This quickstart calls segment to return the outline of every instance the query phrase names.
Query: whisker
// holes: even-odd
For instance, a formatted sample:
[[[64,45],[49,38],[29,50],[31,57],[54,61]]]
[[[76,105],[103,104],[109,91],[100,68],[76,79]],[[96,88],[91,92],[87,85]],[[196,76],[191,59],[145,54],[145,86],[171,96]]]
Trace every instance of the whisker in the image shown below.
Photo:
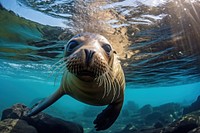
[[[66,70],[66,66],[64,65],[57,73],[55,76],[54,83],[54,87],[55,85],[55,83],[58,77],[58,76],[61,72],[62,70],[64,72]]]
[[[104,83],[104,76],[101,76],[101,82],[100,86],[102,86]]]
[[[105,73],[103,78],[106,85],[106,89],[105,87],[106,93],[105,92],[106,95],[107,96],[109,92],[109,88],[108,83],[109,85],[108,81],[106,73]]]
[[[106,88],[104,87],[102,99],[105,97],[106,93]],[[103,79],[99,79],[101,80]],[[102,82],[104,81],[100,81]],[[103,77],[102,76],[102,78],[103,78]]]
[[[65,66],[65,62],[61,63],[63,64],[60,64],[57,66],[56,67],[51,73],[51,75],[50,73],[48,77],[50,77],[58,70],[62,67]]]
[[[102,76],[101,76],[97,78],[100,80],[98,80],[99,84],[100,87],[103,83]]]
[[[62,58],[51,66],[50,70],[58,64],[63,61],[67,59],[69,57],[64,57]]]
[[[103,77],[103,82],[105,90],[106,95],[108,92],[108,82],[106,78],[106,74],[104,74]]]
[[[115,79],[116,86],[116,90],[117,94],[116,92],[117,96],[116,98],[118,98],[120,94],[120,87],[118,79]]]
[[[108,75],[108,73],[106,73],[106,76],[105,76],[108,84],[107,88],[108,87],[107,97],[108,96],[111,90],[111,85]]]
[[[115,82],[115,77],[112,75],[112,73],[111,73],[112,71],[108,71],[107,75],[108,77],[106,77],[110,79],[109,81],[110,81],[110,84],[112,87],[113,96],[111,101],[111,103],[114,101],[114,99],[116,98],[117,86]],[[108,68],[111,69],[111,68]],[[111,89],[111,88],[110,89]],[[111,91],[111,90],[110,90]],[[109,92],[110,93],[110,92]]]
[[[99,88],[100,86],[100,77],[96,77],[95,80],[97,83]]]
[[[106,93],[107,93],[106,82],[105,81],[105,77],[103,73],[102,77],[103,76],[102,80],[104,81],[102,82]]]
[[[68,70],[66,69],[65,68],[64,73],[66,73],[66,77],[68,77]],[[70,87],[69,86],[68,91],[72,92],[71,91]],[[63,89],[64,92],[67,93],[66,89]],[[65,85],[64,87],[65,84],[62,84],[63,86],[61,87],[65,88]]]
[[[113,77],[111,73],[109,71],[108,75],[111,82],[112,89],[113,88],[115,88]]]
[[[60,66],[62,64],[66,62],[64,61],[68,58],[63,57],[65,58],[62,58],[53,65],[51,67],[48,71],[52,71],[51,72],[48,76],[48,78],[51,77]],[[60,63],[61,63],[61,64],[60,65]],[[59,65],[58,66],[58,64],[59,64]],[[55,68],[54,69],[54,67],[55,67]]]
[[[114,98],[115,100],[116,94],[116,88],[113,88],[113,98],[111,102],[113,102]]]

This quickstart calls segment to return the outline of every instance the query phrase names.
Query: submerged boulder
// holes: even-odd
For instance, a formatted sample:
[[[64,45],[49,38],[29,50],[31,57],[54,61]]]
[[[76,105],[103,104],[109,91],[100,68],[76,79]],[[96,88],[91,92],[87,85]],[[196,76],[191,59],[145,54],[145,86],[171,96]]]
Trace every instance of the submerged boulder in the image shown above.
[[[183,113],[184,116],[185,114],[190,113],[194,111],[200,110],[200,96],[198,96],[197,100],[194,102],[189,106],[184,108]]]
[[[122,131],[116,133],[126,133],[137,132],[138,130],[134,125],[130,123],[131,124],[127,124],[124,128],[123,130],[122,128]]]
[[[134,113],[138,111],[139,109],[139,105],[137,104],[133,101],[126,101],[128,102],[124,105],[124,109],[126,109]]]
[[[174,112],[181,111],[182,109],[181,105],[177,103],[172,103],[174,102],[170,103],[163,104],[159,106],[153,108],[154,111],[158,111],[162,112],[166,114],[174,114]]]
[[[6,119],[2,121],[0,121],[0,132],[3,133],[38,133],[36,129],[37,128],[35,128],[27,123],[26,121],[18,119]]]
[[[200,133],[200,127],[198,127],[188,132],[189,133]]]
[[[134,121],[136,120],[134,119],[130,119],[126,125],[121,131],[116,133],[200,133],[200,110],[194,111],[183,116],[181,115],[182,113],[183,108],[180,104],[174,103],[168,103],[159,106],[153,107],[150,105],[146,105],[139,109],[138,113],[135,113],[136,117],[133,117],[141,120],[141,122]],[[132,128],[135,127],[137,128]]]
[[[154,124],[154,128],[159,129],[157,128],[162,128],[163,126],[163,124],[162,123],[158,121],[159,122],[157,122]]]
[[[9,118],[14,119],[18,119],[23,116],[26,112],[27,111],[29,110],[25,105],[21,104],[16,104],[14,105],[10,108],[6,109],[2,112],[2,116],[1,120],[8,119]]]
[[[163,133],[188,133],[189,131],[191,132],[196,128],[200,127],[200,109],[199,111],[193,112],[184,116],[183,117],[168,125],[168,126],[163,129]]]
[[[148,105],[144,105],[141,109],[140,107],[139,112],[141,115],[147,115],[152,113],[153,112],[153,108],[150,104],[146,104]]]
[[[127,124],[124,129],[123,129],[119,132],[115,132],[118,133],[200,133],[200,110],[193,112],[181,117],[181,118],[173,122],[168,124],[169,125],[163,125],[163,123],[159,122],[155,123],[154,126],[147,126],[147,125],[142,127],[142,129],[139,127],[135,128],[134,124]],[[157,117],[156,114],[154,114],[151,116]]]
[[[4,124],[6,120],[7,122],[10,118],[11,119],[15,121],[17,120],[21,122],[19,123],[26,123],[28,124],[24,124],[23,128],[28,128],[32,127],[35,128],[38,133],[57,133],[55,132],[62,133],[83,133],[83,128],[78,124],[53,117],[42,112],[32,117],[28,117],[24,116],[25,113],[30,110],[24,105],[20,104],[16,104],[9,108],[4,110],[2,114],[2,121],[0,127]],[[0,131],[0,132],[4,131],[3,127]],[[12,126],[10,126],[11,128],[12,131]],[[10,124],[13,122],[11,121],[9,122],[11,122]],[[7,133],[9,132],[5,132],[3,133]],[[8,124],[9,126],[9,123],[5,123]],[[17,131],[16,133],[18,133]],[[28,131],[27,133],[29,133]]]
[[[162,113],[160,112],[154,112],[150,114],[149,114],[145,117],[145,121],[149,123],[151,123],[158,122],[162,117]]]

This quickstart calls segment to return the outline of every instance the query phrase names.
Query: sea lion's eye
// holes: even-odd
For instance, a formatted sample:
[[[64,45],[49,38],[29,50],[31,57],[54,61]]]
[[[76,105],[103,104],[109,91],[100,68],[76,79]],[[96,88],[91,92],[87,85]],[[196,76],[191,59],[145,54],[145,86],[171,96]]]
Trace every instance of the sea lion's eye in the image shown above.
[[[74,50],[73,49],[79,45],[79,43],[78,42],[73,40],[74,41],[70,41],[67,46],[67,50],[70,51]]]
[[[110,45],[109,44],[105,44],[101,47],[108,53],[110,53],[110,52],[112,49]]]

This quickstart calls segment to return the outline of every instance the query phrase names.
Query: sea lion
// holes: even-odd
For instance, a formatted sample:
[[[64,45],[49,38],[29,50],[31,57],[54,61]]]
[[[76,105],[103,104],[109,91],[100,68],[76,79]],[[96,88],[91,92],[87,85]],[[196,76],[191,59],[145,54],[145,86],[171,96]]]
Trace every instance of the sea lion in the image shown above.
[[[27,116],[32,116],[38,113],[46,108],[52,104],[62,96],[66,94],[82,102],[92,105],[100,106],[104,105],[108,105],[107,108],[102,111],[93,122],[96,126],[95,125],[96,130],[104,130],[110,127],[114,123],[118,116],[122,107],[124,99],[125,80],[124,73],[121,66],[116,54],[111,45],[106,38],[101,35],[96,34],[92,33],[83,33],[75,36],[65,45],[64,56],[64,65],[65,69],[59,89],[51,96],[47,98],[31,109],[27,114]]]

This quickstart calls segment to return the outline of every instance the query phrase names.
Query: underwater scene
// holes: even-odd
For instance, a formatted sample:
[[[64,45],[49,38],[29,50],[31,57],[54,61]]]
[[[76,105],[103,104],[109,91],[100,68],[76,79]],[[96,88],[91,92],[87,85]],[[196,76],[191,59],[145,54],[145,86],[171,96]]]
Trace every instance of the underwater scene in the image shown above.
[[[0,119],[0,133],[121,133],[200,133],[200,0],[78,0],[0,0]]]

